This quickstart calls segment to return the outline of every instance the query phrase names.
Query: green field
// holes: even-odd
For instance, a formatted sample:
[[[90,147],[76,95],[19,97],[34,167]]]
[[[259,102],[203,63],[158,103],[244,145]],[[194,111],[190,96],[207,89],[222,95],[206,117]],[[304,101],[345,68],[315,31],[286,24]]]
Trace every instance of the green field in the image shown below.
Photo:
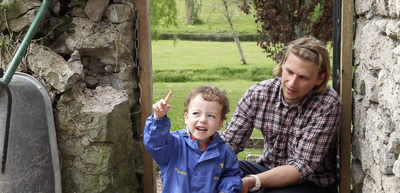
[[[234,69],[255,67],[264,68],[273,68],[277,63],[271,59],[266,57],[261,48],[254,42],[241,42],[241,45],[247,64],[241,64],[240,56],[235,42],[216,42],[194,41],[179,41],[174,45],[173,40],[157,40],[159,41],[152,40],[152,60],[153,70],[161,70],[204,69],[208,69],[218,67],[226,67]]]

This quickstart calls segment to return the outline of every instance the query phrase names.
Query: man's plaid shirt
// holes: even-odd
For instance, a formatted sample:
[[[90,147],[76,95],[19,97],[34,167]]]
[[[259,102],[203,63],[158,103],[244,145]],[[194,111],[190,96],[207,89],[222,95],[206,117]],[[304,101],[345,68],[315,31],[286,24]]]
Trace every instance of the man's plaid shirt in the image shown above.
[[[312,91],[308,93],[304,100],[295,106],[289,106],[283,99],[280,78],[275,78],[258,83],[248,89],[240,100],[228,126],[224,132],[223,137],[231,148],[237,153],[243,151],[245,145],[245,141],[249,138],[254,128],[260,130],[264,137],[264,150],[262,156],[257,162],[270,169],[282,165],[292,165],[300,172],[301,178],[300,182],[309,181],[314,183],[322,187],[325,187],[334,182],[333,167],[330,162],[331,156],[328,151],[333,147],[336,134],[339,126],[342,113],[342,101],[336,92],[328,85],[325,94],[317,94]]]

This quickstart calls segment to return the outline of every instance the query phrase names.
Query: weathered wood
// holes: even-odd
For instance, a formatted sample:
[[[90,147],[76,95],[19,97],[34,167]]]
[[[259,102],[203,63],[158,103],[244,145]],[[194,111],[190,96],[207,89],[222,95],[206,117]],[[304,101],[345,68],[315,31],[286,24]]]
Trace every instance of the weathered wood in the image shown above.
[[[352,81],[353,45],[353,16],[354,4],[353,0],[342,0],[342,10],[341,37],[341,55],[340,59],[341,69],[340,94],[343,101],[343,112],[340,133],[340,148],[339,152],[340,158],[340,185],[339,187],[340,193],[350,193],[350,161],[351,137],[352,97],[351,93],[352,89]]]
[[[141,126],[143,131],[144,126],[146,118],[152,113],[153,94],[152,83],[153,85],[152,78],[151,42],[150,21],[150,4],[149,0],[137,0],[136,4],[138,12],[139,22],[138,20],[139,40],[139,46],[138,53],[141,65],[139,73],[141,94],[140,98],[141,108]],[[143,148],[143,178],[144,192],[149,193],[156,193],[155,163],[153,159],[149,153]]]

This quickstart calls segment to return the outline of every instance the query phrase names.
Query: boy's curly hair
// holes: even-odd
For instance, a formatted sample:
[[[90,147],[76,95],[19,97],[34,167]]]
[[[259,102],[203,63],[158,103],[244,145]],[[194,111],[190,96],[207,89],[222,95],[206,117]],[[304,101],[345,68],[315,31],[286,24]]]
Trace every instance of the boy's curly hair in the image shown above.
[[[229,105],[229,100],[226,95],[226,92],[217,88],[216,86],[208,85],[204,86],[200,86],[191,91],[187,96],[184,105],[184,113],[187,113],[189,105],[192,99],[199,95],[206,101],[215,101],[222,105],[222,107],[221,116],[223,120],[228,119],[226,118],[227,112],[228,114],[230,110]]]

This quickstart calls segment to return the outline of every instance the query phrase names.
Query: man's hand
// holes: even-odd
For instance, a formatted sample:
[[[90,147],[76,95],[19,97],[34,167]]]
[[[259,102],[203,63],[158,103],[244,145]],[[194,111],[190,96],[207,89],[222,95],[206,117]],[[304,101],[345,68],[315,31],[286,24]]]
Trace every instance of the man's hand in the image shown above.
[[[241,193],[248,193],[248,191],[254,187],[256,183],[255,179],[252,177],[245,177],[243,178],[242,179],[243,184],[242,188]]]
[[[169,100],[172,94],[172,91],[170,91],[166,97],[165,99],[162,99],[158,102],[154,104],[153,105],[154,117],[155,119],[159,119],[165,116],[170,109],[171,107],[168,103]]]

